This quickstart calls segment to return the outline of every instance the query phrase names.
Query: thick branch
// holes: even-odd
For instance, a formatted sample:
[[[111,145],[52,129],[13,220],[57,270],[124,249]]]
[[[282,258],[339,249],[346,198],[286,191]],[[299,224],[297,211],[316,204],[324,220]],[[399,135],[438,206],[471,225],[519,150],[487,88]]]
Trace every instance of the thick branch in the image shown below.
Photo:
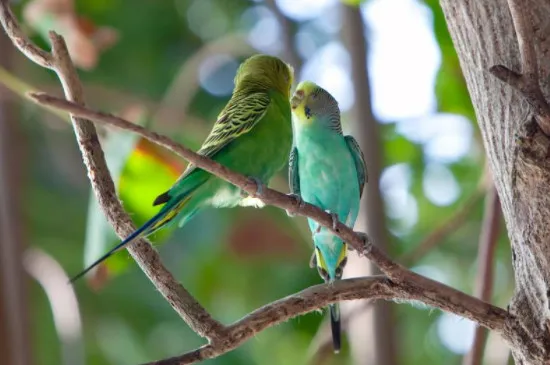
[[[158,254],[146,240],[140,239],[129,247],[130,252],[140,267],[166,299],[191,328],[200,335],[209,339],[213,339],[221,333],[221,324],[214,320],[198,302],[177,282],[173,276],[163,265]],[[115,187],[107,167],[94,125],[88,120],[72,116],[72,120],[75,132],[92,187],[100,205],[110,223],[121,238],[127,237],[135,228],[129,216],[123,209],[116,195]],[[84,97],[82,87],[75,68],[71,61],[66,45],[62,37],[50,31],[50,38],[52,45],[52,54],[47,53],[31,43],[21,30],[9,7],[7,0],[0,0],[0,21],[15,45],[30,59],[41,66],[49,68],[56,72],[62,84],[65,96],[79,105],[84,104]]]
[[[227,337],[221,342],[208,345],[180,356],[151,363],[148,365],[178,365],[189,364],[206,359],[218,356],[237,347],[250,338],[265,329],[288,320],[299,315],[304,314],[338,301],[358,299],[413,300],[421,301],[445,310],[455,311],[456,307],[452,298],[440,298],[436,299],[430,298],[431,294],[416,286],[405,283],[398,284],[382,276],[375,276],[371,277],[347,279],[330,284],[323,284],[311,287],[302,291],[264,306],[251,313],[232,325],[228,327]],[[505,311],[484,303],[486,316],[491,317],[491,324],[503,323],[507,315]],[[477,316],[478,313],[468,312],[467,317]]]
[[[138,133],[153,142],[163,146],[188,160],[193,164],[237,186],[254,197],[262,199],[264,203],[288,210],[293,213],[314,219],[354,247],[359,253],[363,254],[376,263],[400,291],[395,293],[417,293],[417,297],[411,298],[421,301],[426,304],[445,310],[470,319],[490,329],[501,332],[505,325],[506,312],[459,291],[410,271],[393,261],[384,253],[369,242],[364,242],[361,236],[340,222],[336,226],[336,230],[332,228],[332,216],[313,205],[306,203],[300,204],[292,197],[268,188],[264,188],[261,196],[257,195],[256,183],[245,176],[228,169],[224,166],[204,156],[198,154],[162,135],[150,131],[140,126],[110,114],[94,111],[71,102],[42,93],[34,93],[29,96],[41,103],[66,110],[73,114],[88,118]],[[235,325],[225,329],[225,335],[230,337],[221,337],[208,345],[185,356],[194,356],[198,360],[220,346],[226,346],[227,338],[231,338],[231,334],[235,331]],[[287,318],[285,312],[281,312],[282,317]],[[326,303],[317,303],[321,308]],[[405,295],[404,299],[412,299]],[[226,352],[235,347],[229,347]]]

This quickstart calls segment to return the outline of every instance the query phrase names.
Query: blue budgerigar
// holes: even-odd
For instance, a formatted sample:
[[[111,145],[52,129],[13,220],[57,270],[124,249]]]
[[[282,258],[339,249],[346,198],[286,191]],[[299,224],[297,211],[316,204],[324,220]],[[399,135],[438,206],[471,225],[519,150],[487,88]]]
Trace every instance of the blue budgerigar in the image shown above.
[[[339,108],[337,102],[331,94],[311,81],[304,81],[299,84],[291,100],[292,116],[294,135],[294,145],[291,151],[289,166],[289,181],[291,193],[297,195],[304,201],[318,206],[331,214],[335,223],[339,220],[352,229],[358,216],[360,199],[367,179],[367,170],[363,155],[356,140],[351,136],[344,136],[342,131]],[[308,219],[309,226],[313,236],[314,246],[314,255],[312,259],[312,266],[316,266],[321,277],[327,282],[341,279],[347,259],[347,244],[325,227],[321,226],[314,220]],[[339,306],[333,303],[330,309],[334,351],[339,352],[341,345],[341,336]]]

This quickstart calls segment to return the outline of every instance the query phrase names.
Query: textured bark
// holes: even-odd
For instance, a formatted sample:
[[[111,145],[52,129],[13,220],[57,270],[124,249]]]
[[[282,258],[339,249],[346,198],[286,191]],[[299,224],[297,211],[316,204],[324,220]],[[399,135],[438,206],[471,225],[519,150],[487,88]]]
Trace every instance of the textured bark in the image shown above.
[[[549,306],[550,285],[550,179],[549,140],[541,131],[535,122],[533,111],[524,96],[488,72],[490,67],[501,64],[518,73],[522,72],[519,46],[507,0],[440,0],[459,59],[474,106],[508,230],[512,248],[516,287],[515,293],[509,306],[510,318],[507,322],[509,338],[516,364],[550,364]],[[527,41],[534,42],[539,65],[540,85],[547,99],[549,88],[550,6],[549,0],[523,0],[518,3],[524,9],[527,29],[533,36]]]

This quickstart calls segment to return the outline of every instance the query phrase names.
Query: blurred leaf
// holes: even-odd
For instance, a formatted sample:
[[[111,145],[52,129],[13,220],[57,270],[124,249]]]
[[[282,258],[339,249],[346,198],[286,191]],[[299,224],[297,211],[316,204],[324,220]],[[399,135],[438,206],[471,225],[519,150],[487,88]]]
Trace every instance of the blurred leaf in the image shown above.
[[[342,3],[351,6],[358,6],[367,0],[340,0]]]

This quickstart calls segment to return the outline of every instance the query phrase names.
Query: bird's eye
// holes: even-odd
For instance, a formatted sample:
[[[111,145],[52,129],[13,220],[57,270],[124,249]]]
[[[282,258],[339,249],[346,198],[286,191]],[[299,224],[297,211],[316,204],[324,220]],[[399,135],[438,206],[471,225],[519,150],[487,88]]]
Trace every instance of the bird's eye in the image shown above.
[[[320,267],[318,267],[318,271],[320,276],[326,281],[329,281],[329,277],[328,273],[324,268]]]

